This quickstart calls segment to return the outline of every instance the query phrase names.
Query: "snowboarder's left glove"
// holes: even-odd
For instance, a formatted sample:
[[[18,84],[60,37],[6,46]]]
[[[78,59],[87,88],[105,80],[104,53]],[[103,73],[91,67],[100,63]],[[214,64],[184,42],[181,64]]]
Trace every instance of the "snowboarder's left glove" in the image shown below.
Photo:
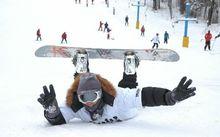
[[[195,92],[193,92],[197,89],[194,87],[190,87],[189,89],[189,87],[192,82],[192,80],[190,79],[186,81],[187,77],[183,77],[176,88],[172,91],[171,96],[172,99],[176,102],[178,102],[186,99],[190,97],[195,95]]]

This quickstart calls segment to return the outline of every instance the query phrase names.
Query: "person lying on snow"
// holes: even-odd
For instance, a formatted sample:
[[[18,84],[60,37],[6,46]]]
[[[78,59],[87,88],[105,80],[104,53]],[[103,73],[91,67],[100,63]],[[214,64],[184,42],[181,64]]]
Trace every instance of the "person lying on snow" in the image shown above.
[[[53,85],[49,85],[49,89],[45,86],[43,86],[43,92],[38,99],[39,103],[43,106],[44,110],[44,115],[50,124],[55,125],[64,124],[69,123],[71,119],[75,118],[79,118],[83,121],[96,123],[100,124],[118,122],[130,119],[136,116],[137,112],[139,108],[164,105],[165,106],[169,106],[195,95],[196,87],[190,87],[192,80],[185,77],[181,79],[177,87],[172,90],[156,87],[149,87],[137,88],[138,84],[136,80],[137,78],[136,69],[139,64],[139,60],[137,56],[132,52],[126,52],[124,59],[124,66],[123,79],[119,82],[118,87],[115,87],[106,79],[97,74],[91,73],[89,72],[88,61],[88,57],[87,52],[83,50],[79,50],[76,54],[73,59],[73,63],[76,68],[76,73],[75,78],[73,83],[69,89],[66,96],[66,105],[61,107],[57,103],[55,91]]]

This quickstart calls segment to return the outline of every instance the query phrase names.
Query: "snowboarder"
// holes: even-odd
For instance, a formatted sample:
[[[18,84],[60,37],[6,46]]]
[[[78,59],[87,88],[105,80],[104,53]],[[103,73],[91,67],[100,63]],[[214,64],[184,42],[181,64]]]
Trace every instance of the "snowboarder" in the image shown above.
[[[107,31],[107,39],[110,39],[110,34],[111,30],[108,26]]]
[[[37,36],[37,37],[36,41],[40,40],[41,41],[42,40],[41,35],[40,29],[38,29],[36,34]]]
[[[62,38],[61,43],[62,45],[63,43],[63,41],[65,41],[67,45],[67,36],[66,32],[64,32],[61,37]]]
[[[211,43],[212,35],[210,31],[210,29],[205,35],[205,45],[204,50],[206,51],[207,46],[210,51],[211,49],[210,47]]]
[[[124,58],[124,69],[123,76],[122,80],[118,83],[118,87],[115,87],[106,79],[97,74],[91,73],[88,71],[86,71],[90,69],[84,67],[86,73],[74,72],[76,73],[74,81],[67,93],[66,100],[66,105],[59,107],[56,97],[55,91],[53,85],[49,85],[49,90],[47,86],[43,86],[43,92],[38,99],[38,102],[43,106],[44,110],[44,116],[48,121],[51,125],[57,125],[69,123],[71,119],[78,118],[86,122],[91,122],[99,124],[118,122],[124,121],[132,118],[137,115],[137,110],[144,107],[149,106],[149,107],[162,105],[166,106],[170,106],[175,104],[188,98],[195,95],[196,87],[190,87],[192,80],[185,77],[182,78],[177,86],[172,90],[156,87],[149,87],[137,88],[137,78],[136,69],[139,64],[139,58],[132,52],[126,52]],[[76,60],[75,65],[78,66],[86,66],[81,63],[85,63],[89,60],[82,62],[78,61],[78,59],[72,59]],[[87,51],[78,51],[75,57],[82,56],[81,54],[85,54]],[[84,57],[89,55],[83,55]]]
[[[104,33],[105,31],[106,29],[107,31],[108,25],[107,21],[104,25]]]
[[[129,24],[129,19],[128,14],[125,18],[125,26],[128,26]]]
[[[98,31],[103,31],[103,22],[101,21],[100,20],[99,25]]]
[[[157,50],[160,42],[159,39],[159,34],[157,32],[155,37],[152,37],[154,38],[150,41],[153,42],[152,50],[153,48],[154,50],[155,45]]]
[[[144,25],[142,25],[141,30],[141,36],[144,36],[145,34],[145,29]]]
[[[168,44],[169,35],[167,31],[165,31],[164,36],[164,44]]]

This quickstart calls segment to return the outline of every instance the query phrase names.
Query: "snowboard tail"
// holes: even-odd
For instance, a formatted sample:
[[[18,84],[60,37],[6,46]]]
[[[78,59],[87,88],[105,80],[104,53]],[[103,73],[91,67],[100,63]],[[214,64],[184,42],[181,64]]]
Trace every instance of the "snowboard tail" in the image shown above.
[[[124,53],[127,51],[131,51],[135,52],[138,57],[142,60],[160,61],[175,62],[179,60],[179,54],[174,51],[170,49],[108,49],[96,48],[92,48],[72,47],[58,46],[52,45],[48,45],[38,48],[35,52],[35,56],[40,57],[54,57],[71,58],[73,57],[76,51],[77,50],[81,49],[85,49],[88,53],[89,59],[124,59]]]

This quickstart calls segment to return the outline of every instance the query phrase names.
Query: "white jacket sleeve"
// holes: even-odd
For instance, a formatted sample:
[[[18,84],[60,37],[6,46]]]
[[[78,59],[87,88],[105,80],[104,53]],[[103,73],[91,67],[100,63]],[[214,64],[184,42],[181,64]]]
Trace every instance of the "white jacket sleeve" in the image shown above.
[[[141,93],[140,89],[135,89],[123,88],[119,88],[117,92],[117,98],[116,96],[115,102],[118,106],[119,107],[122,109],[138,108],[142,108],[141,97]]]
[[[70,120],[76,117],[76,113],[74,113],[72,109],[69,107],[65,105],[65,106],[60,107],[60,110],[67,124],[68,123],[69,123]]]

